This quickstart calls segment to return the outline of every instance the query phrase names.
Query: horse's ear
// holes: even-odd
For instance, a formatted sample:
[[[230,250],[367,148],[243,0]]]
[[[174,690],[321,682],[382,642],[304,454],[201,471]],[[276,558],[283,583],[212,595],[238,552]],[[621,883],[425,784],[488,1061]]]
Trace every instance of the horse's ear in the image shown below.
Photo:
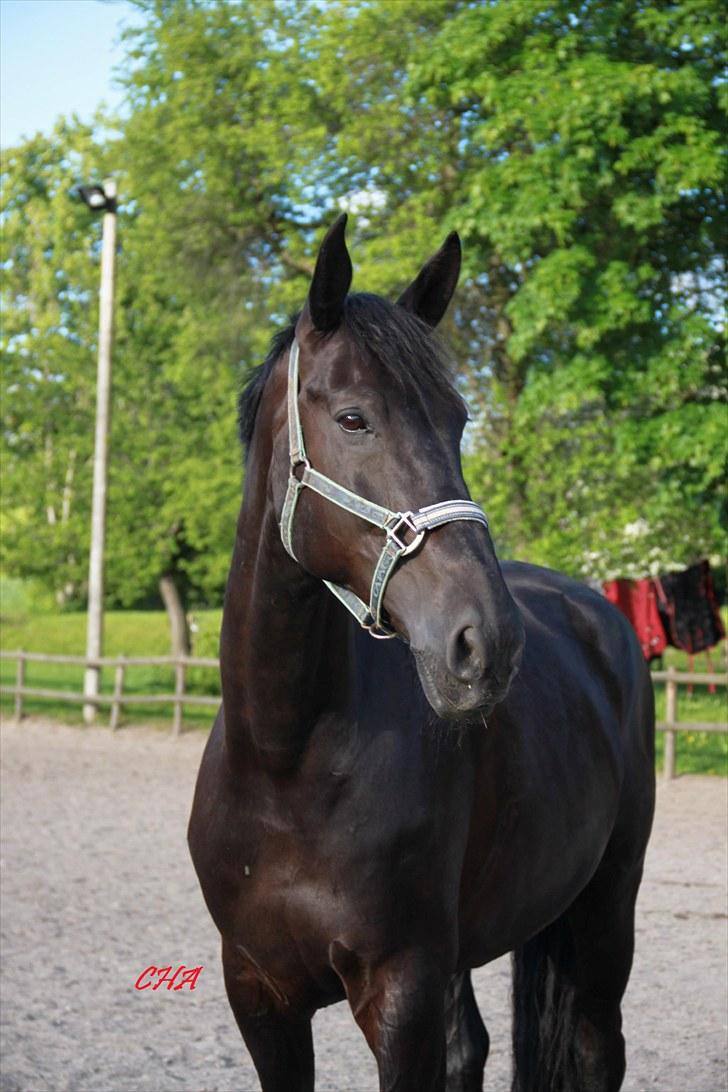
[[[415,279],[397,300],[398,304],[419,317],[429,325],[434,328],[443,317],[455,290],[459,276],[461,263],[461,244],[457,232],[452,232],[446,239],[442,246],[423,267]]]
[[[318,331],[326,332],[334,330],[340,323],[343,312],[344,302],[352,280],[352,265],[345,242],[345,230],[347,216],[344,212],[336,221],[327,232],[320,248],[308,297],[308,311],[313,325]]]

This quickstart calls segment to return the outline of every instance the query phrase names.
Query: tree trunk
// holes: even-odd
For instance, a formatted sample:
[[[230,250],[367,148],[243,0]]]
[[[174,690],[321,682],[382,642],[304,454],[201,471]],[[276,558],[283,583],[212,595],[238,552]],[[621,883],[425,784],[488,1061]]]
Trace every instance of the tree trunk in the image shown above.
[[[179,593],[173,577],[169,574],[165,574],[159,580],[159,590],[170,622],[171,638],[171,649],[173,655],[190,655],[190,636],[185,613]]]

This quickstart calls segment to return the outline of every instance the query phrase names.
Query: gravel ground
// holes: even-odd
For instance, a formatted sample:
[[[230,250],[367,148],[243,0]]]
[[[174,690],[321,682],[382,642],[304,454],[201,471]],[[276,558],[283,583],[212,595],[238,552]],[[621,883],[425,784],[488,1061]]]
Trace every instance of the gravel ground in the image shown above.
[[[2,1080],[4,1092],[123,1092],[174,1092],[251,1092],[259,1087],[224,996],[216,932],[207,915],[186,850],[185,826],[204,737],[193,732],[176,741],[153,729],[127,728],[112,737],[106,729],[80,729],[38,720],[2,724]],[[669,1092],[714,1092],[728,1088],[727,1029],[727,784],[720,779],[685,777],[659,787],[657,818],[638,910],[636,962],[624,1006],[629,1065],[624,1089]],[[337,1005],[316,1015],[317,1090],[376,1092],[375,1063],[345,1005]],[[504,1092],[509,1086],[509,963],[503,959],[475,973],[476,991],[493,1043],[484,1087]],[[195,992],[137,991],[132,986],[142,970],[150,965],[204,966]]]

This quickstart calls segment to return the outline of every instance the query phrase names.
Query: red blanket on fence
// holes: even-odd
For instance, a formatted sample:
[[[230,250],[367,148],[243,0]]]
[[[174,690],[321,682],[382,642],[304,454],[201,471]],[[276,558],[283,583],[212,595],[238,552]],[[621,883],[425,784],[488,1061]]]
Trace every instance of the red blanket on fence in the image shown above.
[[[657,605],[657,597],[652,579],[634,581],[619,579],[604,584],[605,596],[620,609],[632,623],[641,645],[644,656],[648,661],[661,655],[668,642]]]

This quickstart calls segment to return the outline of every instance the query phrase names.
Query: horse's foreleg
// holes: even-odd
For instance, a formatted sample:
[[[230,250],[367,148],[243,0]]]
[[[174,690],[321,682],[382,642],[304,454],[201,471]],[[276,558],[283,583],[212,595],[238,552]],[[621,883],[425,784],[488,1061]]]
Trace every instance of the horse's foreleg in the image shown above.
[[[354,954],[340,947],[332,960],[345,986],[352,1012],[377,1060],[381,1092],[445,1092],[446,1050],[444,998],[447,979],[425,956],[415,952],[400,953],[375,966],[360,960]]]
[[[469,970],[453,975],[448,985],[445,998],[446,1039],[447,1045],[447,1092],[481,1092],[484,1068],[489,1049],[489,1037],[476,1003]]]
[[[223,944],[223,966],[226,989],[230,1005],[241,1033],[257,1070],[263,1092],[314,1092],[314,1056],[310,1015],[285,1011],[266,1003],[264,992],[240,974],[240,963],[234,953],[229,953]]]

